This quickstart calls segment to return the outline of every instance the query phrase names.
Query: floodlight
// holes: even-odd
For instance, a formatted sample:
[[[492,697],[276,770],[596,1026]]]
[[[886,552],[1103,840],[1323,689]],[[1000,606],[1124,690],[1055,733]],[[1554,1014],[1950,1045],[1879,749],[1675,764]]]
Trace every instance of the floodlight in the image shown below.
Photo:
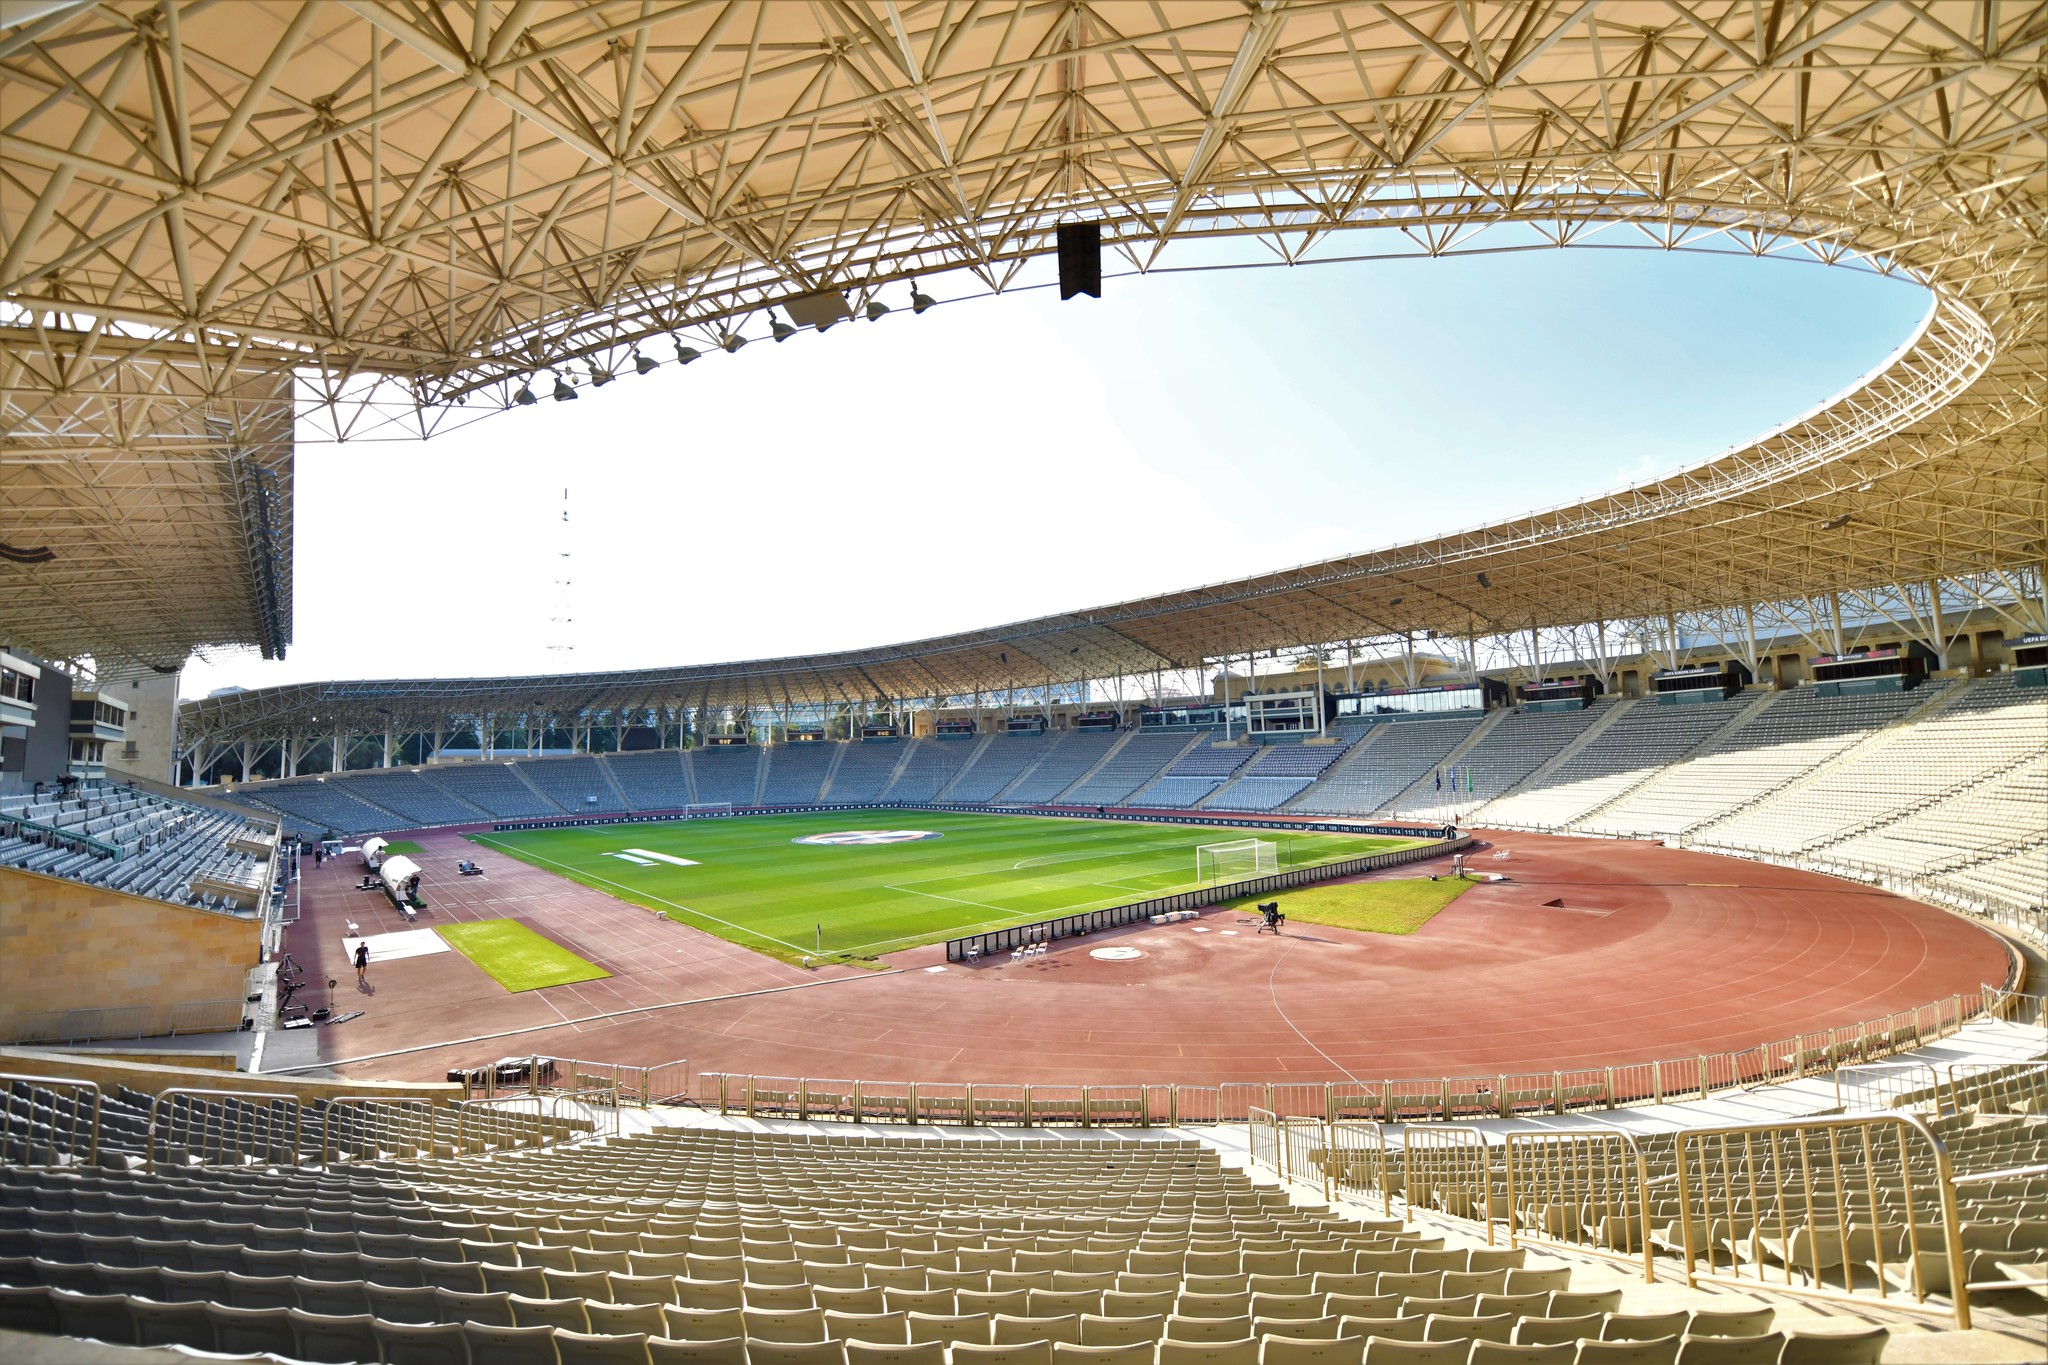
[[[696,349],[677,340],[676,345],[676,359],[678,364],[686,365],[699,358],[701,353]]]
[[[634,366],[636,373],[643,376],[658,368],[658,362],[640,353],[635,349],[634,354]]]
[[[912,291],[912,310],[914,314],[921,314],[935,304],[936,300],[918,290],[913,279],[910,283]]]
[[[890,311],[887,305],[883,303],[878,299],[872,299],[865,307],[865,315],[870,322],[878,321]]]
[[[1849,523],[1852,518],[1850,514],[1844,513],[1822,521],[1818,525],[1819,529],[1826,531],[1831,531],[1839,529]]]
[[[784,342],[792,336],[796,335],[797,329],[778,319],[771,308],[768,312],[773,339],[778,343]]]
[[[1481,572],[1477,574],[1477,580],[1480,587],[1485,588],[1490,588],[1490,581],[1486,573]]]
[[[578,397],[573,386],[564,378],[557,373],[552,395],[556,402],[573,401]]]
[[[522,382],[520,386],[512,396],[513,403],[520,406],[533,406],[538,400],[527,383]]]
[[[728,353],[734,353],[746,343],[746,339],[734,332],[726,332],[720,337],[719,346]]]
[[[611,382],[613,376],[612,372],[600,369],[593,361],[589,366],[593,387],[601,387]]]

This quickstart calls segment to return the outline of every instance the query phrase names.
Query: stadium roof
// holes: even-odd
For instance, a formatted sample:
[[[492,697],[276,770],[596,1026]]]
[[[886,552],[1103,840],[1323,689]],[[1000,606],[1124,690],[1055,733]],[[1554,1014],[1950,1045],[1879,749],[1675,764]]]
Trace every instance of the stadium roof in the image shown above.
[[[0,372],[0,542],[50,545],[48,564],[0,562],[0,632],[43,652],[150,657],[182,645],[285,642],[260,566],[289,573],[288,540],[262,540],[219,472],[202,498],[150,466],[164,431],[213,432],[194,464],[275,470],[288,508],[290,467],[250,390],[295,370],[301,419],[327,438],[372,432],[395,408],[415,433],[505,403],[527,375],[572,360],[612,373],[649,339],[675,335],[708,349],[795,298],[866,304],[884,284],[953,270],[996,290],[1069,219],[1100,220],[1109,250],[1139,269],[1177,240],[1246,237],[1293,261],[1344,253],[1346,231],[1371,228],[1415,254],[1591,240],[1804,257],[1909,276],[1932,294],[1924,327],[1869,381],[1757,442],[1620,494],[1417,544],[997,630],[832,656],[573,679],[371,685],[385,695],[449,689],[537,702],[623,687],[688,704],[958,692],[1188,665],[1243,651],[1413,630],[1466,634],[1644,615],[2041,564],[2047,535],[2048,13],[1976,4],[1163,3],[535,3],[23,2],[0,29],[0,295],[12,333]],[[144,538],[110,510],[123,487],[160,500],[180,534]],[[230,366],[236,380],[162,385],[150,404],[109,401],[198,359]],[[52,461],[53,432],[72,442],[60,479],[26,473]],[[295,688],[235,700],[274,718]]]

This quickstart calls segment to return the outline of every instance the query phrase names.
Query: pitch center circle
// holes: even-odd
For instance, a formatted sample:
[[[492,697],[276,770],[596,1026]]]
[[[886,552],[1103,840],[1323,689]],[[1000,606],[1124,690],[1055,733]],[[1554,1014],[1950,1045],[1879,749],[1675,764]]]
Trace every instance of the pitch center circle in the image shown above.
[[[915,830],[853,830],[817,834],[794,838],[790,842],[801,845],[826,846],[859,846],[882,845],[937,839],[943,837],[939,832]]]

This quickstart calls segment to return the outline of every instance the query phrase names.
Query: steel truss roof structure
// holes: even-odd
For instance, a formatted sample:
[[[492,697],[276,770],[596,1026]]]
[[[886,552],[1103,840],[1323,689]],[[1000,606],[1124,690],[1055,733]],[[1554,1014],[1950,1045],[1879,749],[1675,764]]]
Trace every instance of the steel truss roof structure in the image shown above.
[[[208,549],[209,570],[242,575],[240,608],[171,585],[194,547],[166,536],[142,601],[148,552],[106,549],[115,489],[193,496],[137,467],[164,430],[215,430],[217,459],[247,465],[265,444],[236,382],[194,379],[136,407],[148,367],[198,376],[194,358],[301,380],[300,417],[329,439],[370,432],[395,409],[416,433],[504,403],[535,372],[574,360],[608,377],[653,337],[729,345],[770,306],[822,295],[861,307],[883,284],[948,271],[1000,290],[1066,218],[1100,220],[1108,248],[1141,269],[1176,241],[1240,237],[1303,261],[1363,227],[1431,256],[1474,248],[1481,233],[1561,246],[1614,237],[1658,248],[1792,254],[1904,276],[1931,291],[1926,322],[1884,367],[1838,398],[1743,447],[1624,492],[1417,544],[984,632],[839,655],[587,678],[325,686],[447,699],[721,705],[996,692],[1058,678],[1138,676],[1260,650],[1433,631],[1471,637],[1738,608],[1754,602],[2002,574],[2036,575],[2048,548],[2048,10],[2035,4],[1692,1],[1589,3],[912,0],[333,0],[25,0],[0,32],[0,287],[10,332],[0,356],[0,541],[47,533],[51,565],[0,563],[0,629],[53,653],[141,654],[176,643],[281,642],[251,570],[289,542]],[[50,576],[66,556],[103,555],[89,631],[16,604],[76,596]],[[206,724],[275,723],[296,688],[197,707]],[[65,480],[25,475],[57,449]]]

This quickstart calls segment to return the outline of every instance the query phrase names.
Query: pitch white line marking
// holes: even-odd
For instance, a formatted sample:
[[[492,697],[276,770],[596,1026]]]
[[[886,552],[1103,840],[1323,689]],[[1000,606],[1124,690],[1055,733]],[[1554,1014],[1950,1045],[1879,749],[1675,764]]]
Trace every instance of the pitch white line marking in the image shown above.
[[[681,905],[597,875],[592,872],[532,853],[514,854],[509,847],[480,835],[471,835],[474,840],[507,852],[509,856],[522,857],[581,875],[628,894],[622,898],[630,900],[635,894],[687,915],[724,925],[743,935],[780,944],[800,953],[811,951],[802,946]]]

